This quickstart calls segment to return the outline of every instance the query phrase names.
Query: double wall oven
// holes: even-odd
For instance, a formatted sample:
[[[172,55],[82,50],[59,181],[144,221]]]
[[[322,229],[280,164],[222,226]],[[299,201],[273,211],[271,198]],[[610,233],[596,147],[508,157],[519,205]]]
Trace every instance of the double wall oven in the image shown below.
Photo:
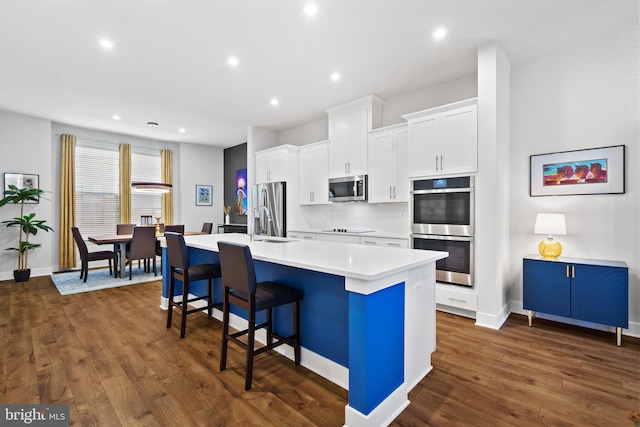
[[[470,176],[460,177],[442,178],[418,180],[413,181],[411,204],[412,219],[411,230],[412,247],[416,249],[444,251],[449,252],[449,257],[436,262],[436,280],[440,282],[463,286],[472,287],[474,278],[474,255],[473,251],[474,229],[474,177]]]

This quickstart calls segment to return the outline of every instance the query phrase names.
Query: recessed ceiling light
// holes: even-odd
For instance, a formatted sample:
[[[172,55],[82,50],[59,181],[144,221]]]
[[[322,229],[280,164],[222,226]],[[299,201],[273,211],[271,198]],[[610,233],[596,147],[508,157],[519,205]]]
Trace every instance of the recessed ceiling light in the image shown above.
[[[113,115],[112,118],[115,120],[121,120],[121,116],[120,116],[116,114],[117,115]]]
[[[228,65],[232,66],[230,67],[235,67],[239,65],[239,59],[236,57],[232,57],[234,56],[230,57],[227,60]]]
[[[185,128],[181,128],[178,130],[180,133],[184,133],[182,134],[186,133],[186,129]]]
[[[317,6],[315,4],[311,3],[310,3],[306,5],[304,9],[304,13],[308,16],[314,16],[317,14],[318,10]]]
[[[107,49],[112,49],[114,46],[113,42],[111,40],[104,38],[103,38],[99,40],[99,44],[102,48]]]
[[[336,82],[340,80],[341,76],[339,73],[335,72],[331,74],[330,79],[334,82]]]
[[[439,28],[432,33],[432,37],[435,39],[441,39],[445,37],[447,33],[447,30],[443,28]]]
[[[279,100],[277,98],[273,98],[270,100],[270,104],[275,107],[279,105]]]

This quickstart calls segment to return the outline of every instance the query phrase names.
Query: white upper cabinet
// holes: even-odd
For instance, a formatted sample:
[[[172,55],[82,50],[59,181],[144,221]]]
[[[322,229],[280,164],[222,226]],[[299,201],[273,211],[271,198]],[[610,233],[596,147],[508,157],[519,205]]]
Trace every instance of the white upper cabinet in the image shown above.
[[[409,177],[421,177],[448,174],[472,173],[477,171],[477,98],[463,101],[402,116],[409,122]]]
[[[381,123],[382,115],[382,106],[383,100],[373,95],[327,110],[329,126],[329,178],[368,174],[367,164],[368,134],[374,127],[378,127]]]
[[[301,147],[299,153],[299,200],[301,205],[328,204],[328,162],[329,140],[307,145]]]
[[[257,184],[271,182],[288,181],[297,178],[297,173],[292,175],[294,162],[291,157],[297,155],[298,151],[298,147],[286,145],[276,147],[256,152],[255,153],[255,171]]]
[[[408,202],[409,198],[408,145],[408,124],[401,124],[378,129],[370,132],[368,149],[369,161],[368,195],[370,203]]]

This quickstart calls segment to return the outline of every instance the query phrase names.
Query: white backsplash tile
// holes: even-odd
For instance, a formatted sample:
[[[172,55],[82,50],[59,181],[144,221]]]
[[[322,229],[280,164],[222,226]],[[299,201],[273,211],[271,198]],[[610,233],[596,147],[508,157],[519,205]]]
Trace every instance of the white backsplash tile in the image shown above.
[[[303,216],[306,222],[306,228],[312,229],[350,228],[361,229],[370,229],[379,232],[409,236],[409,220],[408,203],[373,204],[357,202],[337,203],[320,206],[302,206]]]

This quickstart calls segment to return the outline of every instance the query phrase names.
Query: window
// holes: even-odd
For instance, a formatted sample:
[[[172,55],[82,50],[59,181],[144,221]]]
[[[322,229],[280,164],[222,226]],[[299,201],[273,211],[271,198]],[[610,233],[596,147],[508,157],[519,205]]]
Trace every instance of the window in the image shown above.
[[[102,234],[113,234],[119,221],[119,155],[116,146],[95,146],[78,142],[75,155],[76,224],[83,235]]]
[[[154,151],[132,150],[131,159],[131,181],[154,182],[162,182],[161,177],[161,158],[159,152]],[[133,191],[131,197],[131,223],[140,224],[142,215],[150,215],[154,217],[153,220],[155,224],[155,217],[158,216],[162,208],[162,194],[140,193]]]

